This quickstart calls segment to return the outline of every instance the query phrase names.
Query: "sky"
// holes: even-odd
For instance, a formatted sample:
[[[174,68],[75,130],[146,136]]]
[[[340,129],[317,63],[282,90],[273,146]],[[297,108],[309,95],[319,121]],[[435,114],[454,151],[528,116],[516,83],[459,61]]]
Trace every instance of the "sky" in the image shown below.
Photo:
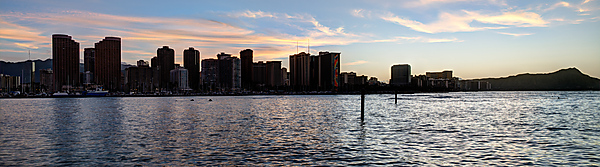
[[[575,67],[593,77],[600,77],[600,0],[576,0],[572,1],[544,0],[407,0],[282,1],[278,0],[234,1],[178,1],[64,0],[0,0],[0,61],[27,61],[30,51],[32,60],[52,58],[51,39],[52,34],[67,34],[80,43],[82,60],[84,49],[108,36],[122,37],[122,61],[133,65],[138,60],[150,61],[158,48],[167,45],[175,50],[176,62],[182,64],[182,51],[192,46],[201,51],[202,59],[215,58],[218,53],[223,52],[238,56],[240,51],[246,49],[254,49],[254,61],[282,61],[282,66],[287,67],[289,55],[308,50],[315,56],[320,51],[341,52],[341,71],[377,77],[381,81],[389,81],[391,66],[395,64],[411,64],[413,75],[452,69],[454,76],[466,79],[509,76],[524,73],[542,73],[553,72],[563,68]]]

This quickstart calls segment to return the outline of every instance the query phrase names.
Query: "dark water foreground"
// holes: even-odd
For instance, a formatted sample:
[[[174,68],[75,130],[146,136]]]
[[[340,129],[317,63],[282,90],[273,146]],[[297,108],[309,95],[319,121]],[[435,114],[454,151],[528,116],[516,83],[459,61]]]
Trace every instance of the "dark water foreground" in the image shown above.
[[[600,92],[482,92],[399,95],[399,105],[394,104],[394,95],[367,95],[365,123],[360,123],[360,95],[197,97],[126,97],[88,98],[32,99],[0,99],[0,166],[15,165],[26,165],[127,166],[132,165],[159,166],[206,165],[374,165],[468,165],[477,166],[500,165],[567,165],[600,165]]]

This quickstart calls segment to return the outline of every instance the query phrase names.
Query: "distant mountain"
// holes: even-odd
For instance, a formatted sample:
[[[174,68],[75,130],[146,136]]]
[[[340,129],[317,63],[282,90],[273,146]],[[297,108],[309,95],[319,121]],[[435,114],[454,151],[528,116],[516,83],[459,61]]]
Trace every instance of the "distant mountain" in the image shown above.
[[[485,81],[491,83],[491,90],[600,90],[600,79],[591,77],[588,75],[584,74],[576,68],[570,68],[566,69],[562,69],[552,73],[544,74],[520,74],[515,76],[511,76],[503,78],[496,78],[476,79],[472,81]]]
[[[37,59],[39,60],[30,60],[18,62],[10,62],[0,61],[0,74],[2,74],[12,76],[22,76],[24,80],[23,79],[23,83],[29,83],[31,82],[29,78],[30,78],[28,72],[30,72],[29,66],[29,62],[33,62],[35,65],[35,73],[34,82],[39,82],[40,77],[40,73],[39,73],[41,69],[51,69],[52,67],[52,59],[43,60]],[[22,74],[26,76],[23,77]]]

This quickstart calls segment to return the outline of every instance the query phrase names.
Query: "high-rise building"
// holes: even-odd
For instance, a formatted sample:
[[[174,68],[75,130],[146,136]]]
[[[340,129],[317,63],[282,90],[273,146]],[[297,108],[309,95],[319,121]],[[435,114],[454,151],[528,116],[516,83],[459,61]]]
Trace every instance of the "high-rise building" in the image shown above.
[[[287,86],[289,86],[289,74],[287,70],[288,69],[284,67],[281,69],[282,79],[282,85]]]
[[[216,59],[211,59],[213,58],[209,59],[206,59],[202,60],[202,71],[201,73],[202,77],[203,87],[209,90],[211,90],[217,87],[218,83],[219,65],[219,61]]]
[[[306,90],[305,88],[309,86],[310,86],[310,66],[311,58],[310,54],[303,52],[297,54],[291,55],[289,57],[290,79],[290,86],[297,90]]]
[[[267,61],[266,66],[266,82],[267,86],[280,86],[282,85],[281,82],[282,81],[281,76],[282,78],[281,71],[281,61]]]
[[[95,48],[85,48],[84,51],[84,72],[89,71],[92,73],[94,72],[95,58]]]
[[[177,66],[176,68],[170,71],[170,82],[174,84],[177,90],[183,91],[191,89],[188,86],[188,70],[184,68]]]
[[[175,51],[167,46],[163,46],[162,48],[157,49],[157,56],[158,64],[157,62],[158,80],[159,84],[158,87],[161,89],[171,89],[170,78],[170,70],[171,70],[175,69]]]
[[[254,86],[260,86],[258,87],[265,86],[266,86],[267,81],[266,80],[266,63],[262,61],[257,61],[259,62],[253,63],[253,78],[252,78]]]
[[[40,85],[42,89],[48,92],[53,92],[54,90],[53,83],[54,85],[53,78],[53,71],[50,69],[44,69],[40,70]]]
[[[66,35],[62,34],[52,34],[52,54],[53,62],[52,67],[54,74],[54,90],[58,91],[63,90],[71,89],[75,87],[80,85],[79,72],[79,43],[74,41],[71,36]]]
[[[184,50],[183,54],[184,68],[187,69],[188,75],[188,83],[190,88],[194,90],[198,90],[200,78],[200,61],[199,50],[195,50],[192,46],[188,49]]]
[[[241,51],[240,50],[241,68],[241,78],[242,86],[243,88],[248,89],[253,85],[253,80],[252,82],[253,76],[253,51],[250,49],[246,49]]]
[[[355,79],[357,76],[355,72],[343,72],[339,75],[341,75],[341,81],[342,85],[348,86],[351,85],[355,85]]]
[[[158,70],[158,59],[155,55],[155,57],[151,58],[150,65],[151,63],[152,75],[152,88],[153,90],[159,88],[160,79],[159,74],[160,74]]]
[[[94,72],[95,84],[102,85],[104,89],[115,91],[120,91],[121,89],[121,38],[117,37],[106,37],[101,41],[95,43]]]
[[[336,90],[340,85],[340,57],[341,53],[329,52],[319,52],[319,88],[322,90]]]
[[[241,86],[241,63],[239,58],[235,57],[231,57],[231,55],[229,54],[221,53],[217,55],[219,64],[218,70],[219,72],[218,77],[219,87],[224,88],[240,88]]]
[[[411,83],[411,68],[409,64],[399,64],[397,65],[393,65],[391,68],[391,75],[390,84],[398,86],[403,85],[407,85]]]
[[[12,76],[1,74],[0,75],[0,90],[3,92],[8,92],[21,90],[21,77],[19,76]]]
[[[147,62],[143,60],[139,60],[137,63],[137,67],[130,67],[126,69],[125,82],[125,91],[130,92],[152,92],[152,78],[153,73],[152,69],[148,66],[148,62]]]

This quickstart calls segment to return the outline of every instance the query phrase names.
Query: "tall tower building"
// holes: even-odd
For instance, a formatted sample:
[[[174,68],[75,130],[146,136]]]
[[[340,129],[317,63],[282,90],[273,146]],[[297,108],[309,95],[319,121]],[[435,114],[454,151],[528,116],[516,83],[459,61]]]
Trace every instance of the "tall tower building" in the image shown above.
[[[244,88],[248,89],[251,87],[253,80],[252,81],[253,75],[253,51],[250,49],[245,49],[240,52],[241,66],[241,76],[242,88]]]
[[[200,61],[199,50],[195,50],[192,46],[188,49],[184,50],[183,54],[184,68],[187,69],[188,77],[188,84],[190,88],[194,90],[198,90],[200,78]]]
[[[121,91],[121,38],[117,37],[105,37],[103,40],[96,43],[95,44],[94,72],[95,84],[102,85],[104,89],[115,91]]]
[[[340,85],[340,54],[342,53],[328,52],[319,52],[319,87],[323,90],[333,90],[337,89]]]
[[[311,58],[310,54],[303,52],[300,53],[292,55],[289,56],[290,78],[290,86],[297,90],[306,90],[307,87],[310,86],[310,66]]]
[[[171,88],[170,83],[170,71],[174,69],[175,69],[175,51],[167,46],[163,46],[162,48],[157,49],[158,68],[157,66],[157,68],[159,76],[159,88],[164,89],[169,89]]]
[[[231,54],[230,54],[221,53],[217,55],[219,64],[218,71],[219,71],[218,78],[219,86],[222,88],[240,88],[241,84],[241,64],[240,59],[236,57],[232,57]]]
[[[52,64],[54,79],[54,90],[59,91],[65,89],[70,89],[80,85],[79,74],[79,43],[74,41],[71,36],[66,35],[62,34],[52,34],[52,57],[53,59]]]
[[[95,48],[85,48],[84,51],[84,72],[87,71],[94,72],[95,58]]]
[[[266,74],[267,76],[266,69],[266,63],[262,61],[257,61],[259,62],[253,63],[253,79],[252,77],[253,85],[256,86],[265,86],[267,82],[266,79]]]
[[[391,77],[390,84],[398,86],[403,85],[407,85],[411,83],[411,68],[409,64],[399,64],[397,65],[393,65],[391,68]]]
[[[281,61],[267,61],[266,66],[266,81],[268,86],[272,86],[272,87],[276,86],[280,86],[282,85],[281,80],[282,82],[281,65]]]
[[[218,83],[219,67],[219,61],[216,59],[211,59],[206,59],[202,60],[202,71],[201,75],[202,75],[203,88],[207,88],[205,89],[211,90],[217,87]]]

